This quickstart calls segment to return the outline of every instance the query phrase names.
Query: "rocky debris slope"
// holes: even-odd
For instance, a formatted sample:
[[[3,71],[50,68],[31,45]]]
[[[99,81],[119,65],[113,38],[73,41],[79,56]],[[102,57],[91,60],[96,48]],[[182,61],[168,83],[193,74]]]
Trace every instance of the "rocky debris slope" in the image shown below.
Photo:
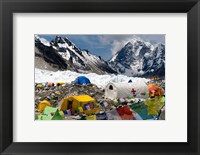
[[[36,106],[37,106],[39,102],[45,99],[49,100],[53,107],[58,107],[61,100],[66,97],[70,96],[79,95],[86,95],[86,94],[96,99],[97,102],[103,99],[104,97],[104,91],[103,89],[99,89],[96,85],[92,84],[86,85],[82,85],[66,84],[58,86],[50,86],[52,87],[44,86],[44,85],[38,88],[38,84],[36,84],[35,93],[35,102]]]
[[[113,100],[109,99],[105,99],[104,94],[104,90],[99,88],[95,84],[81,85],[77,85],[65,83],[65,84],[55,86],[55,85],[48,86],[44,83],[37,83],[35,86],[35,108],[36,120],[41,113],[37,111],[38,104],[42,101],[46,100],[50,102],[51,106],[59,109],[62,99],[69,96],[88,95],[92,97],[97,101],[98,107],[98,112],[93,114],[85,114],[77,112],[70,113],[68,112],[65,115],[65,111],[61,111],[63,119],[68,120],[78,120],[82,119],[93,120],[132,120],[136,119],[143,120],[151,119],[155,120],[159,119],[160,120],[165,120],[165,95],[160,96],[156,96],[155,98],[142,99],[131,96],[120,98],[113,99]],[[165,83],[162,79],[157,81],[148,81],[162,87],[163,91],[166,89],[164,87]],[[67,111],[70,111],[69,108]]]

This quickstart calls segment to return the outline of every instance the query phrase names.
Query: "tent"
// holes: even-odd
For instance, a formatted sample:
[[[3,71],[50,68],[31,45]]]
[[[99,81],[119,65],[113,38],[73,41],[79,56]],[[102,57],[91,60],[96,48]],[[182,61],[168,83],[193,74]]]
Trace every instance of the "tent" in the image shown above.
[[[80,76],[76,78],[74,82],[74,84],[80,84],[81,85],[86,84],[90,84],[91,83],[89,79],[87,77],[83,76]]]
[[[41,120],[63,120],[63,119],[59,112],[57,108],[53,108],[53,107],[46,106],[43,112],[42,113]]]
[[[131,78],[128,82],[128,83],[132,83],[132,82]]]
[[[64,111],[70,109],[77,111],[81,111],[78,109],[83,109],[83,113],[88,114],[92,114],[98,112],[98,109],[95,107],[97,107],[97,103],[96,103],[95,99],[87,95],[81,95],[79,96],[71,96],[67,98],[65,98],[62,100],[60,110]]]
[[[40,113],[41,112],[45,109],[46,106],[51,106],[51,103],[49,101],[45,100],[41,101],[38,105],[37,109]]]
[[[55,85],[53,82],[46,82],[46,86],[51,87]]]
[[[58,82],[57,81],[56,86],[59,86],[65,84],[65,82]]]
[[[138,82],[126,83],[110,83],[106,86],[105,91],[105,98],[113,99],[118,98],[131,97],[135,96],[134,97],[146,99],[148,98],[148,93],[147,95],[148,89],[146,83],[143,81],[136,81]]]
[[[154,84],[149,84],[148,87],[148,89],[150,97],[161,96],[165,93],[164,92],[162,88]]]

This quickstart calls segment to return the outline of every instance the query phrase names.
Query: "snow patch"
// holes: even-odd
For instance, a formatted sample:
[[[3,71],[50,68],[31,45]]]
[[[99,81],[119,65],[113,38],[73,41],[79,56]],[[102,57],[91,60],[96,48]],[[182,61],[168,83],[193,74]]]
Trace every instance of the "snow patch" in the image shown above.
[[[41,38],[37,35],[35,35],[35,38],[40,40],[42,44],[44,44],[46,46],[50,46],[50,45],[49,41],[45,40],[47,39]]]
[[[67,52],[58,52],[64,59],[69,60],[70,58],[70,54],[68,50],[65,51]]]

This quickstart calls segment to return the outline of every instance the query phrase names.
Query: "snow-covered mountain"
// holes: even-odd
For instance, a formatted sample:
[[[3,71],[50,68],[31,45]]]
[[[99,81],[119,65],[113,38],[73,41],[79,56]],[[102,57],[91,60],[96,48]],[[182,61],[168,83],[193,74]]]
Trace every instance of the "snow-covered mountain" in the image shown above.
[[[83,50],[79,48],[67,38],[56,36],[55,39],[49,42],[43,38],[41,38],[36,35],[35,38],[35,55],[37,59],[37,62],[43,62],[36,64],[36,68],[47,69],[51,66],[55,69],[60,70],[69,70],[74,71],[80,73],[87,73],[108,74],[112,73],[117,74],[115,73],[122,74],[127,76],[140,77],[150,77],[154,76],[163,77],[165,76],[165,45],[161,43],[154,45],[139,39],[133,39],[131,40],[109,60],[107,62],[100,57],[90,53],[88,50]]]
[[[99,74],[113,73],[117,73],[110,67],[109,67],[108,63],[105,61],[99,56],[92,54],[87,50],[82,50],[79,48],[67,38],[63,38],[58,36],[54,37],[56,38],[50,42],[44,39],[39,37],[36,34],[35,39],[35,53],[36,57],[41,57],[47,62],[51,65],[59,69],[64,70],[68,70],[75,71],[81,73],[91,73],[91,72]]]
[[[119,73],[122,74],[129,76],[137,76],[150,77],[154,76],[163,77],[165,76],[165,45],[161,43],[154,45],[150,44],[149,42],[145,42],[141,40],[136,39],[132,39],[134,40],[129,41],[126,45],[111,58],[108,62],[110,66],[111,67]]]

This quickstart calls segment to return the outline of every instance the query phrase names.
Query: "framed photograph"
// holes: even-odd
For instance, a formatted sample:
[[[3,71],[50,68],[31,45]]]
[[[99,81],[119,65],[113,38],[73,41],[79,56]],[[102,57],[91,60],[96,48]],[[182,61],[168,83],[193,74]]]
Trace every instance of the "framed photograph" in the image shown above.
[[[0,83],[1,113],[0,146],[2,154],[62,154],[66,153],[81,154],[87,153],[94,154],[155,154],[199,154],[199,110],[200,110],[198,93],[199,83],[199,69],[198,65],[199,57],[199,15],[200,4],[199,0],[189,1],[184,0],[174,1],[167,0],[145,1],[130,0],[126,1],[120,0],[116,1],[112,0],[107,1],[99,0],[90,1],[50,0],[0,0],[0,7],[0,37],[0,63],[1,78]]]
[[[49,34],[37,34],[35,37],[35,120],[165,120],[165,34],[140,34],[136,35],[118,34],[92,34],[82,35],[78,34],[74,35],[70,34],[55,35]],[[150,41],[145,41],[147,39]]]

